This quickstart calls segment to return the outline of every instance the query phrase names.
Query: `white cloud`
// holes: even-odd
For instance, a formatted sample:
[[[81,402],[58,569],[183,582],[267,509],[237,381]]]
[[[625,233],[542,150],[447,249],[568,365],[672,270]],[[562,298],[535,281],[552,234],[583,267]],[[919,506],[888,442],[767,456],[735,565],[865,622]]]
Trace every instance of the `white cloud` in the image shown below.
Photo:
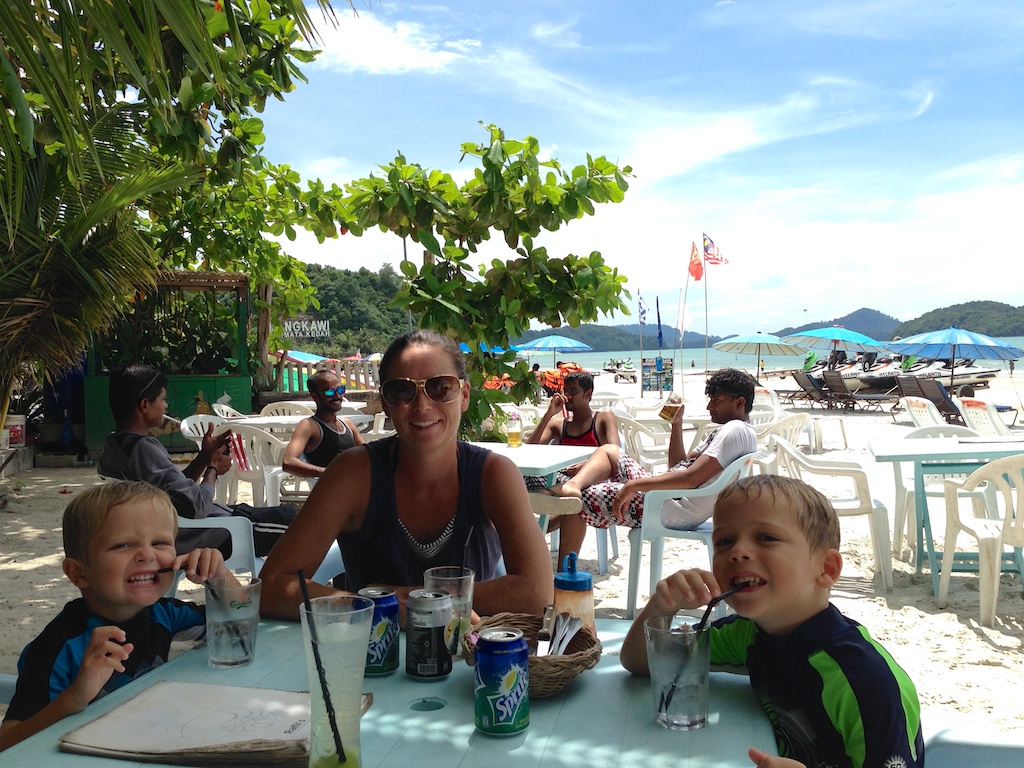
[[[362,12],[357,17],[339,13],[337,26],[322,25],[319,30],[321,37],[320,47],[323,52],[309,68],[333,69],[346,72],[363,71],[373,74],[398,74],[417,70],[434,71],[444,70],[461,58],[463,54],[479,46],[478,41],[463,39],[446,41],[419,23],[403,21],[388,23],[368,12]]]

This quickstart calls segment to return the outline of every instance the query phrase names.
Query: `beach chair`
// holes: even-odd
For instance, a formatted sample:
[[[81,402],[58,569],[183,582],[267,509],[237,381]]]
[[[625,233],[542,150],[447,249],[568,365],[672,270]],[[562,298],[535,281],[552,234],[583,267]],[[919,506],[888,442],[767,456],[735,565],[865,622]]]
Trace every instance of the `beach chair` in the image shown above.
[[[798,395],[793,398],[792,404],[796,405],[797,401],[804,402],[809,402],[811,406],[820,406],[826,408],[830,408],[834,407],[834,401],[831,395],[825,392],[817,381],[810,377],[806,372],[796,371],[793,374],[794,380],[800,385],[802,392],[802,397]]]
[[[921,397],[901,397],[899,403],[902,409],[908,413],[914,426],[918,428],[930,426],[940,426],[948,424],[934,404],[928,399]]]
[[[952,398],[963,418],[965,424],[975,430],[982,435],[1001,437],[1008,437],[1015,434],[1006,425],[999,416],[998,406],[979,400],[971,398]],[[1001,406],[1005,410],[1012,410],[1015,421],[1017,411],[1009,406]]]
[[[655,431],[633,419],[621,415],[617,413],[616,418],[622,441],[622,446],[632,458],[652,474],[659,470],[668,470],[668,449],[671,433],[667,431]]]
[[[281,401],[268,404],[261,409],[260,416],[289,416],[293,415],[304,416],[312,416],[315,412],[315,408],[313,404],[309,405],[286,401]]]
[[[216,402],[210,404],[215,415],[225,419],[242,418],[246,415],[228,405]]]
[[[851,391],[840,373],[836,371],[824,371],[823,375],[828,391],[841,400],[845,407],[860,406],[864,409],[879,410],[886,404],[896,405],[899,399],[898,395],[882,394],[861,394]]]
[[[892,591],[892,575],[891,544],[889,535],[888,514],[885,506],[871,496],[866,473],[860,465],[852,462],[826,461],[807,457],[791,443],[779,437],[774,437],[779,465],[789,476],[806,481],[813,486],[814,476],[845,477],[852,482],[852,494],[836,497],[828,493],[829,500],[839,517],[869,515],[875,572],[881,576],[884,591]]]
[[[947,604],[957,536],[962,532],[974,538],[978,545],[980,624],[986,627],[993,627],[1003,561],[1009,557],[1011,570],[1016,571],[1024,587],[1024,485],[1024,454],[995,460],[976,470],[964,480],[945,479],[946,528],[937,602],[938,608],[944,608]],[[965,519],[960,513],[959,502],[961,493],[973,491],[986,484],[994,490],[988,497],[990,505],[984,518],[973,517]],[[1005,546],[1011,548],[1010,554],[1004,551]]]
[[[933,378],[917,378],[921,391],[921,396],[931,401],[947,423],[965,425],[962,415],[945,388],[939,381]]]
[[[917,376],[903,375],[897,375],[896,380],[897,390],[902,397],[925,397],[920,385],[920,380]]]
[[[197,450],[201,449],[203,437],[209,425],[213,424],[215,428],[219,427],[225,422],[221,416],[202,414],[193,414],[182,420],[179,429],[182,435],[196,443]],[[236,503],[238,476],[233,462],[230,470],[218,478],[215,496],[216,502],[224,504],[231,504]]]
[[[672,529],[663,525],[661,507],[665,500],[703,496],[715,497],[729,484],[740,478],[748,476],[752,470],[755,454],[751,453],[737,459],[725,468],[711,483],[696,489],[670,489],[646,492],[644,499],[644,511],[641,526],[629,531],[630,551],[630,564],[626,612],[628,619],[635,618],[641,559],[644,541],[651,542],[650,594],[654,594],[658,582],[661,578],[665,538],[678,538],[702,541],[707,549],[709,565],[712,561],[713,549],[711,539],[712,523],[709,519],[693,530]],[[724,615],[724,604],[720,603],[718,615]]]

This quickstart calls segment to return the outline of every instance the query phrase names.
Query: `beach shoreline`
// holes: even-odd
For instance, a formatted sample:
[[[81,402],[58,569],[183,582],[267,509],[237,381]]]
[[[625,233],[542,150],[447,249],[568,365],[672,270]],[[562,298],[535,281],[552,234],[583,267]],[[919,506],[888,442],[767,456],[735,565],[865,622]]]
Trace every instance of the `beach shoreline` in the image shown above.
[[[833,604],[865,626],[917,683],[926,734],[951,726],[976,730],[1019,731],[1024,741],[1024,708],[1019,707],[1019,681],[1024,674],[1024,597],[1019,580],[1007,573],[1002,576],[994,628],[980,627],[976,574],[954,574],[947,608],[937,609],[928,572],[919,575],[904,558],[894,560],[894,591],[886,593],[873,573],[873,556],[866,517],[842,518],[844,573],[833,593]],[[93,467],[62,469],[33,469],[3,482],[8,492],[8,506],[0,512],[0,574],[4,587],[0,596],[0,673],[14,673],[21,650],[76,592],[62,572],[61,516],[70,496],[100,481]],[[875,463],[867,447],[869,441],[902,436],[909,428],[909,422],[895,423],[888,413],[837,412],[792,407],[786,410],[843,418],[848,448],[844,448],[837,420],[823,421],[824,460],[857,461],[867,472],[872,494],[886,506],[892,521],[895,495],[891,465]],[[597,575],[596,536],[587,532],[579,566],[594,573],[597,616],[625,618],[629,557],[627,530],[617,527],[618,557],[611,560],[609,574]],[[704,548],[691,542],[667,541],[662,574],[684,567],[707,567]],[[650,392],[639,398],[639,385],[615,384],[609,374],[598,376],[595,391],[620,393],[625,399],[654,407],[663,394]],[[705,412],[702,372],[686,373],[681,378],[688,414]],[[990,388],[977,391],[980,399],[1019,406],[1015,386],[1005,374]],[[942,503],[935,500],[930,508],[936,539],[941,540],[944,529]],[[649,549],[645,549],[639,580],[642,601],[648,594]],[[792,389],[793,379],[761,378],[771,388]]]

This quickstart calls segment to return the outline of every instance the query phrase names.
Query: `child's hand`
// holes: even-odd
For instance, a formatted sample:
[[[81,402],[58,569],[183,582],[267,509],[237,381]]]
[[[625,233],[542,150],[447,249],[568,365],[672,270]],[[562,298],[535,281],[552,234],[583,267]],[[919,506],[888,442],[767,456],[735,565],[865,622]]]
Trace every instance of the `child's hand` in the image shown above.
[[[649,603],[652,612],[661,615],[673,614],[682,609],[691,609],[705,605],[720,591],[714,576],[711,572],[697,569],[676,572],[658,583],[656,590]]]
[[[787,758],[772,756],[753,748],[748,750],[748,756],[758,768],[805,768],[803,763]]]
[[[222,553],[217,548],[197,548],[184,555],[178,556],[175,561],[175,566],[183,572],[192,582],[200,584],[211,578],[233,576],[232,572],[225,566]]]
[[[68,689],[69,694],[82,709],[97,696],[114,671],[125,672],[124,663],[134,649],[134,645],[126,642],[126,633],[119,627],[109,625],[94,628],[84,653],[78,674]]]

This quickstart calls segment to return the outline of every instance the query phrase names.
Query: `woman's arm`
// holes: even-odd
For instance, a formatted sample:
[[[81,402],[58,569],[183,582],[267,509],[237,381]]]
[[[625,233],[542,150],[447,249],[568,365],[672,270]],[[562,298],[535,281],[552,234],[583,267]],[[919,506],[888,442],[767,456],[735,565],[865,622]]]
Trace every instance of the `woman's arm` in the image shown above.
[[[297,620],[302,597],[296,574],[300,570],[305,571],[308,594],[312,597],[345,593],[310,580],[333,542],[341,532],[358,530],[368,505],[370,481],[369,455],[365,448],[347,450],[331,463],[310,494],[301,511],[272,550],[260,573],[263,583],[261,599],[261,615],[268,618]]]
[[[553,575],[550,556],[545,540],[531,507],[521,474],[509,459],[492,453],[485,461],[482,481],[482,500],[485,511],[498,533],[507,575],[474,585],[474,609],[481,615],[490,615],[504,611],[541,614],[545,605],[553,602]]]

